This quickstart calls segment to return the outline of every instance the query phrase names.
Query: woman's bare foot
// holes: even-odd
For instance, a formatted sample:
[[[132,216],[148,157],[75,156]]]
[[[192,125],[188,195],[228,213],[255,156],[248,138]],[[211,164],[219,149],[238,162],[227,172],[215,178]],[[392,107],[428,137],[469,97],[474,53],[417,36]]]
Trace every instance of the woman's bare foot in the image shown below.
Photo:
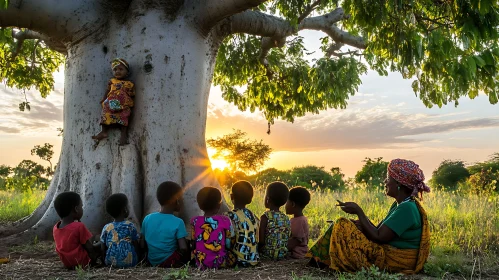
[[[92,139],[99,141],[104,139],[108,137],[108,134],[105,132],[100,132],[100,133],[94,136],[92,136]]]

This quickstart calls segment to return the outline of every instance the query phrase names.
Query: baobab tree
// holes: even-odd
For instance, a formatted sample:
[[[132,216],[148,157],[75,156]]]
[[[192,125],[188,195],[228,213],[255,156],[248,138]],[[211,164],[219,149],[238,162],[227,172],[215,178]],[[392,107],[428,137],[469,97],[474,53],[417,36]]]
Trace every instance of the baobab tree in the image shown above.
[[[4,7],[0,12],[2,52],[0,76],[8,85],[24,89],[34,86],[43,94],[49,93],[53,81],[51,73],[65,60],[64,111],[64,137],[58,166],[45,199],[32,215],[21,221],[4,235],[20,232],[46,237],[58,218],[52,206],[52,199],[61,191],[72,190],[82,194],[86,211],[83,220],[92,231],[97,232],[108,219],[104,212],[103,203],[108,195],[115,192],[124,192],[130,197],[132,218],[138,220],[158,207],[155,196],[156,185],[165,180],[175,180],[185,187],[183,216],[187,218],[199,213],[195,199],[196,192],[204,186],[217,184],[213,177],[206,151],[205,128],[209,90],[212,83],[221,87],[224,98],[242,110],[260,110],[271,124],[278,118],[290,121],[306,114],[332,108],[345,108],[349,97],[355,93],[365,71],[372,69],[385,76],[388,71],[399,71],[405,79],[413,79],[414,92],[428,106],[457,102],[461,96],[475,97],[480,93],[487,94],[491,103],[497,103],[498,17],[498,2],[493,0],[469,1],[455,0],[405,1],[355,0],[201,0],[0,0]],[[129,132],[129,145],[118,147],[116,133],[97,145],[89,138],[99,130],[100,100],[110,75],[110,60],[115,57],[123,57],[129,61],[137,95]],[[303,30],[323,31],[322,49],[324,56],[316,61],[308,61],[303,57],[306,52],[299,32]],[[27,100],[22,108],[30,108]]]

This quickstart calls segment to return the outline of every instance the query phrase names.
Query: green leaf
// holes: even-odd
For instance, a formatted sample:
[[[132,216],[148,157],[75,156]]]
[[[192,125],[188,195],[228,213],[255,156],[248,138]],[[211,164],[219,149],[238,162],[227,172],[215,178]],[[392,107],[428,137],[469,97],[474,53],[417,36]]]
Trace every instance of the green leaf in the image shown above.
[[[0,9],[7,9],[8,5],[8,0],[0,0]]]

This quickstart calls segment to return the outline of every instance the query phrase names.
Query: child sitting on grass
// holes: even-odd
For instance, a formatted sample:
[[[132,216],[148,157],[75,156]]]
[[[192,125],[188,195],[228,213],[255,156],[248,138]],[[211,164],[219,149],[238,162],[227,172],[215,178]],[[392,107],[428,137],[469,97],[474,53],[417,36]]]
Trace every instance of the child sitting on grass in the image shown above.
[[[253,196],[253,187],[248,181],[238,181],[232,185],[230,197],[234,206],[233,210],[224,214],[231,219],[235,230],[235,235],[231,243],[234,244],[231,253],[237,257],[237,266],[244,267],[257,265],[259,260],[258,246],[258,238],[259,220],[250,210],[246,208],[246,205],[251,203]]]
[[[307,189],[300,187],[294,187],[289,192],[289,197],[285,207],[286,211],[286,214],[295,216],[290,220],[291,226],[291,237],[288,242],[287,247],[290,253],[290,257],[296,259],[304,258],[308,250],[309,227],[307,218],[303,214],[303,210],[310,201],[310,194]]]
[[[274,260],[280,260],[286,257],[288,252],[287,245],[290,234],[290,222],[288,216],[280,211],[280,207],[287,203],[289,194],[289,190],[286,184],[279,182],[272,182],[267,187],[265,198],[265,207],[269,209],[261,217],[259,233],[259,249],[262,254],[262,257]]]
[[[221,193],[217,188],[209,187],[204,187],[197,193],[197,201],[200,209],[204,211],[204,216],[198,216],[191,219],[191,239],[193,243],[195,263],[199,269],[229,267],[235,263],[235,259],[226,252],[231,249],[231,239],[234,235],[233,227],[230,219],[226,216],[216,214],[220,209],[222,201],[222,197]]]
[[[126,220],[129,214],[128,205],[128,200],[126,194],[118,193],[110,196],[106,201],[106,212],[113,217],[114,221],[104,226],[100,239],[101,245],[102,255],[105,256],[105,264],[113,267],[124,268],[133,267],[137,265],[138,261],[138,247],[139,235],[135,226],[132,222]]]
[[[157,199],[161,207],[160,212],[151,213],[144,218],[142,225],[142,233],[141,244],[144,250],[148,252],[147,257],[152,266],[167,267],[180,267],[184,265],[188,262],[190,257],[186,239],[187,235],[185,225],[183,220],[175,216],[174,213],[180,211],[182,204],[182,188],[176,183],[169,181],[159,184],[156,194]]]
[[[100,255],[100,244],[93,245],[91,240],[92,235],[83,223],[79,222],[83,215],[83,208],[81,197],[76,192],[62,192],[54,199],[54,207],[61,220],[57,222],[53,229],[53,235],[56,246],[56,251],[65,267],[72,269],[76,267],[85,267],[91,264],[95,264]]]

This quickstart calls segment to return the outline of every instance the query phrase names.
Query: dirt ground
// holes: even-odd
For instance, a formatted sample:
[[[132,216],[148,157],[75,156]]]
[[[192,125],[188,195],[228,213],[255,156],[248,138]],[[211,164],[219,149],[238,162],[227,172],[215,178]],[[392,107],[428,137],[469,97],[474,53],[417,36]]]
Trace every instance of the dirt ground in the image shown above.
[[[33,279],[113,279],[198,279],[228,279],[232,280],[269,279],[300,279],[304,280],[323,279],[337,279],[337,274],[330,271],[323,271],[305,266],[308,260],[289,260],[277,262],[263,262],[254,268],[238,269],[230,269],[214,271],[202,271],[192,268],[187,270],[169,269],[141,266],[131,269],[92,268],[84,270],[67,270],[63,266],[54,250],[54,242],[40,242],[34,245],[13,246],[9,248],[4,244],[0,244],[0,257],[8,256],[10,259],[9,263],[0,265],[0,279],[12,280]],[[424,275],[404,277],[406,279],[433,279]],[[449,275],[444,279],[464,279],[461,277],[453,277]],[[182,273],[187,274],[188,278],[180,278]]]

